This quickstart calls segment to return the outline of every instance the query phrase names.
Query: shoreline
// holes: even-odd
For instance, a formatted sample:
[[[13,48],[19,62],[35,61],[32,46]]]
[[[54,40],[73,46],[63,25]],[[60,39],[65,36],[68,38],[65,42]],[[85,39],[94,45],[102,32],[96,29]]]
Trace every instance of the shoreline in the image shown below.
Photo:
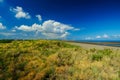
[[[92,43],[79,42],[68,42],[70,41],[66,42],[67,43],[73,45],[79,46],[86,49],[96,48],[97,49],[103,49],[107,48],[114,49],[120,49],[120,47],[110,46],[101,45]]]

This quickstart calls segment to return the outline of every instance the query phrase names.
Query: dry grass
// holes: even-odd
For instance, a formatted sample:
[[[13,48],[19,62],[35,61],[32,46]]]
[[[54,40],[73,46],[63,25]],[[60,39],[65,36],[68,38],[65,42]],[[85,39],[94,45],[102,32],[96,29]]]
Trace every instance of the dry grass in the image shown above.
[[[61,41],[40,40],[33,40],[35,41],[30,40],[31,41],[15,41],[8,43],[0,43],[0,80],[120,80],[120,50],[118,49],[108,49],[108,48],[100,50],[98,49],[92,48],[94,49],[85,49],[77,46],[73,46],[69,44],[67,44]]]

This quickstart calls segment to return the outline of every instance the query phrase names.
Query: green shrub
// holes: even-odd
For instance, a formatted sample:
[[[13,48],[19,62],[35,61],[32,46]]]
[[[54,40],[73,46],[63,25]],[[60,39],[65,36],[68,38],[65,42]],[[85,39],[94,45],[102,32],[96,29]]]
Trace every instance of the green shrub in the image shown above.
[[[112,49],[106,49],[102,50],[104,55],[108,56],[112,55],[110,54],[113,53]]]
[[[100,61],[103,57],[103,55],[101,54],[93,54],[92,57],[92,61]]]
[[[97,49],[94,48],[90,49],[90,51],[94,53],[96,50]]]
[[[93,49],[91,49],[90,51],[94,52],[94,54],[92,55],[92,59],[94,61],[96,60],[96,61],[99,61],[102,60],[103,57],[105,57],[105,56],[110,56],[112,52],[112,50],[111,49],[98,50],[97,52],[96,49],[93,48]],[[96,51],[96,52],[95,51]]]

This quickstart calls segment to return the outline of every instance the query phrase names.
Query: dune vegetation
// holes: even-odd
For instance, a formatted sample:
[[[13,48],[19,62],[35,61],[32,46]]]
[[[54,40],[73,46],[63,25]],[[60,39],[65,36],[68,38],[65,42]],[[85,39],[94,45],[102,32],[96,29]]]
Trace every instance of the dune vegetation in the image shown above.
[[[0,42],[0,80],[120,80],[120,50],[118,49],[105,49],[101,50],[93,48],[91,49],[85,49],[81,47],[75,46],[68,44],[63,41],[49,40],[28,40],[24,41],[14,41],[4,42]]]

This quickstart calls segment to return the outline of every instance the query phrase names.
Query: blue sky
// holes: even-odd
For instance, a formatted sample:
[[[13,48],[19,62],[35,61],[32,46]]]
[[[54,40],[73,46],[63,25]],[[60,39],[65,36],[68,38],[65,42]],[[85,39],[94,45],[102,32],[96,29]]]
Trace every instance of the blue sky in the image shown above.
[[[59,39],[78,40],[120,40],[120,1],[118,0],[0,0],[0,39]]]

